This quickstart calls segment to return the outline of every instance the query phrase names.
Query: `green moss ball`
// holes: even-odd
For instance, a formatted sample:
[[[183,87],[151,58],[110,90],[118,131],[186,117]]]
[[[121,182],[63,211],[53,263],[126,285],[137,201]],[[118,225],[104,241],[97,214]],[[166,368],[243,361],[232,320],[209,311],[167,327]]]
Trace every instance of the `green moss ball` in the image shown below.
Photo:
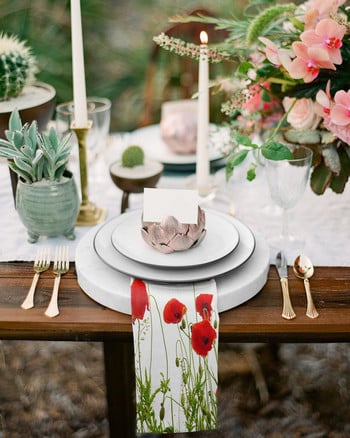
[[[138,165],[142,165],[144,162],[144,152],[142,148],[137,145],[133,145],[126,148],[122,155],[121,162],[122,160],[122,166],[130,168]]]

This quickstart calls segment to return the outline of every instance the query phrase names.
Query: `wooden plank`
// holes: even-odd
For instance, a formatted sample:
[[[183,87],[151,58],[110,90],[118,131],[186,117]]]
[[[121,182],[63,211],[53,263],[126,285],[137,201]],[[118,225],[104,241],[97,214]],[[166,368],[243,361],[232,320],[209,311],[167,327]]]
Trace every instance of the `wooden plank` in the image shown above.
[[[280,283],[275,269],[271,266],[266,284],[261,292],[249,301],[220,315],[220,338],[222,342],[289,341],[350,341],[350,268],[340,267],[319,267],[315,269],[315,274],[311,281],[313,297],[320,314],[319,318],[313,320],[305,317],[306,303],[303,282],[293,276],[291,268],[289,268],[290,279],[289,283],[292,302],[297,315],[294,320],[288,321],[281,318],[281,309],[282,305]],[[43,315],[52,293],[53,275],[49,272],[43,273],[39,281],[38,288],[35,298],[35,308],[25,311],[19,307],[29,288],[33,274],[31,263],[0,263],[0,339],[40,339],[83,340],[99,341],[103,340],[128,341],[132,340],[132,331],[129,316],[108,309],[90,299],[79,287],[73,263],[68,274],[62,277],[59,298],[60,315],[55,318],[49,318]]]

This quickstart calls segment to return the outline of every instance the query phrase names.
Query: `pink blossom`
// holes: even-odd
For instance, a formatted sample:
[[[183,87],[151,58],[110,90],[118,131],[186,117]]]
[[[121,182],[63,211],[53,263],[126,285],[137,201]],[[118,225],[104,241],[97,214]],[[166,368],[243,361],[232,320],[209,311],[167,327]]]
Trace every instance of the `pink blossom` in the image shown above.
[[[293,128],[298,129],[316,129],[322,118],[315,112],[315,104],[313,100],[308,98],[302,98],[298,99],[292,108],[291,108],[296,98],[285,97],[283,100],[283,105],[286,111],[290,110],[290,111],[287,117],[287,120]]]
[[[291,54],[289,50],[279,48],[277,45],[267,38],[263,37],[259,37],[259,39],[265,46],[265,54],[267,59],[273,64],[278,67],[283,66],[287,69],[289,68],[291,61],[291,57],[290,59]]]
[[[350,145],[350,124],[343,126],[337,125],[331,121],[331,120],[330,116],[329,118],[324,120],[324,125],[326,129],[334,134],[334,135],[347,144]]]
[[[324,119],[329,118],[332,105],[333,104],[330,92],[330,81],[328,81],[326,87],[326,91],[320,90],[317,92],[316,97],[315,110],[317,114],[324,118]]]
[[[306,30],[314,28],[318,22],[325,18],[329,18],[331,14],[337,13],[338,8],[346,2],[346,0],[308,0],[304,5],[306,8],[306,12],[303,18],[305,25]]]
[[[331,122],[337,125],[344,126],[350,124],[350,90],[346,92],[343,90],[338,90],[334,97],[334,101],[335,103],[331,110],[330,115]]]
[[[342,40],[346,31],[346,27],[337,23],[335,20],[329,19],[322,19],[316,26],[314,30],[308,30],[302,33],[300,37],[305,44],[310,47],[317,47],[322,48],[326,50],[329,56],[330,61],[336,64],[342,64],[342,59],[340,49],[342,46]]]
[[[330,61],[328,53],[325,49],[314,47],[309,48],[302,42],[294,42],[292,46],[296,57],[292,62],[288,70],[291,77],[295,79],[303,79],[305,83],[312,82],[319,74],[320,68],[323,68],[335,70],[334,64]]]

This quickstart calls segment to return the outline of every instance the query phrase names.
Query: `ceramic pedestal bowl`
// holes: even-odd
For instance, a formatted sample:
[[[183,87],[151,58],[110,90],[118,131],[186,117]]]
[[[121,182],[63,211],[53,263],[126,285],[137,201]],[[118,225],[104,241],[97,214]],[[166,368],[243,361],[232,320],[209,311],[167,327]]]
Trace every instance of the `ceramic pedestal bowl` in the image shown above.
[[[135,166],[131,168],[123,167],[120,160],[113,162],[110,166],[109,170],[111,178],[118,188],[122,190],[123,192],[121,207],[121,214],[128,208],[129,193],[142,193],[145,188],[152,188],[156,186],[163,171],[163,165],[157,161],[145,158],[143,165]]]

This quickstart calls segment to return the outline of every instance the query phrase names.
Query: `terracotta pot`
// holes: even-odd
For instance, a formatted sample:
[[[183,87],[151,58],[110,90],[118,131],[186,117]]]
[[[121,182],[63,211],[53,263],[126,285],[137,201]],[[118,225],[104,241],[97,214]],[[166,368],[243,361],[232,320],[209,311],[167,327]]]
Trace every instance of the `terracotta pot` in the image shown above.
[[[16,208],[22,222],[27,229],[29,243],[35,243],[41,235],[51,237],[63,235],[72,240],[75,238],[74,229],[79,209],[80,203],[76,185],[71,173],[67,172],[65,177],[60,182],[42,181],[30,184],[24,182],[19,179],[16,194]]]

